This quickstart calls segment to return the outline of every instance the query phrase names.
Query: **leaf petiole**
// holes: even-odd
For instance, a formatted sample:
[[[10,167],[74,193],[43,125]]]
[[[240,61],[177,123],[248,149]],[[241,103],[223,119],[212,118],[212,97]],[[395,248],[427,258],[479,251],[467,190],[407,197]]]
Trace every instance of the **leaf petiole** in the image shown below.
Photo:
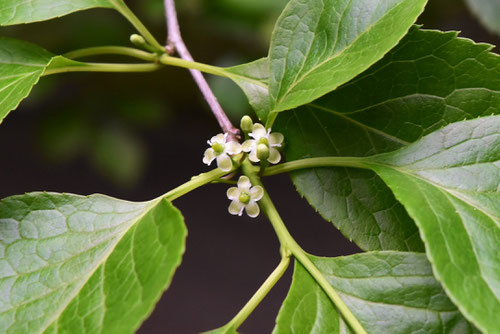
[[[151,53],[138,49],[128,47],[116,46],[103,46],[99,47],[93,47],[80,49],[68,52],[62,55],[65,57],[70,59],[74,59],[84,57],[99,55],[120,55],[132,57],[146,61],[155,62],[158,58],[158,54]]]
[[[279,264],[266,280],[247,303],[233,319],[223,327],[220,329],[220,333],[229,332],[232,330],[236,331],[239,326],[243,323],[275,285],[287,270],[290,260],[290,256],[283,256]]]
[[[159,197],[172,201],[195,189],[204,185],[212,182],[231,172],[225,172],[218,168],[217,168],[209,172],[202,173],[194,177],[189,181]]]
[[[268,88],[265,84],[260,81],[243,76],[238,75],[225,70],[225,69],[220,67],[197,62],[183,59],[182,58],[174,57],[164,54],[159,59],[160,63],[167,65],[185,68],[187,69],[196,70],[206,73],[228,78],[233,80],[236,79],[244,80],[250,83],[263,87]]]
[[[366,169],[371,169],[367,165],[362,162],[366,159],[359,157],[319,157],[313,158],[302,159],[284,163],[267,168],[262,175],[265,176],[270,176],[302,169],[310,168],[325,167],[348,167]]]
[[[143,64],[124,64],[102,63],[80,63],[78,64],[71,64],[67,66],[59,66],[52,68],[48,67],[45,71],[42,76],[45,76],[55,74],[71,72],[149,72],[157,70],[163,66],[151,63]]]

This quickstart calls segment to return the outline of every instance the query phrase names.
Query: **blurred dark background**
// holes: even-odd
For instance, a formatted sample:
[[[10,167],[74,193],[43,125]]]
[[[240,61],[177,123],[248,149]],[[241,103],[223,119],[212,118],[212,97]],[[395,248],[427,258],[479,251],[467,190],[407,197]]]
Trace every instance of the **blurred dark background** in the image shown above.
[[[152,199],[185,182],[192,176],[210,169],[201,162],[207,139],[220,131],[187,71],[176,68],[167,68],[154,73],[140,74],[68,74],[43,78],[26,101],[7,117],[0,127],[0,197],[39,190],[85,194],[102,193],[123,199],[140,201]],[[138,333],[196,333],[223,325],[236,314],[279,262],[279,244],[269,223],[263,218],[234,217],[225,212],[229,203],[225,195],[226,185],[217,184],[199,189],[175,201],[175,205],[183,212],[189,232],[183,263],[151,317],[142,326]],[[184,38],[196,60],[222,66],[234,65],[266,56],[273,24],[287,0],[178,0],[179,19]],[[53,21],[2,28],[0,34],[34,42],[55,53],[62,53],[78,48],[102,45],[129,45],[129,35],[134,32],[127,22],[114,11],[101,9],[76,13]],[[286,175],[266,179],[266,184],[292,234],[306,250],[316,255],[331,256],[347,255],[360,251],[330,224],[326,222],[294,192],[293,186]],[[427,10],[418,21],[427,29],[462,30],[461,36],[480,42],[498,43],[498,38],[488,33],[469,12],[461,0],[430,0]],[[273,327],[275,317],[286,294],[291,278],[291,269],[240,329],[244,333],[270,333]],[[237,125],[241,116],[251,112],[244,96],[236,85],[226,79],[210,77],[210,82],[223,107]],[[129,5],[161,41],[166,38],[162,0],[130,1]],[[124,59],[100,58],[108,61]]]

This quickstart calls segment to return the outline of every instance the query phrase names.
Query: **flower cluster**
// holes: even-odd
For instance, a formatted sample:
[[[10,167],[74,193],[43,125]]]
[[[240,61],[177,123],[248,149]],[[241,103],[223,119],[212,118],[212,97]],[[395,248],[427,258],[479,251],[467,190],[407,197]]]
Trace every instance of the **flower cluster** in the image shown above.
[[[245,152],[249,153],[248,156],[249,160],[253,162],[266,161],[273,164],[277,164],[281,159],[281,155],[277,148],[281,147],[284,139],[282,133],[271,133],[271,129],[266,129],[262,124],[256,123],[254,124],[247,115],[242,120],[242,130],[252,138],[247,140],[242,144],[235,141],[228,141],[228,134],[219,134],[213,137],[207,142],[210,147],[205,150],[203,160],[205,164],[210,165],[215,159],[219,168],[226,173],[233,169],[233,163],[232,156]],[[228,198],[232,201],[229,207],[230,214],[241,216],[244,210],[252,218],[257,217],[260,212],[259,205],[256,203],[264,196],[264,190],[260,185],[253,186],[247,176],[241,176],[237,183],[237,187],[232,187],[228,189],[227,194]]]

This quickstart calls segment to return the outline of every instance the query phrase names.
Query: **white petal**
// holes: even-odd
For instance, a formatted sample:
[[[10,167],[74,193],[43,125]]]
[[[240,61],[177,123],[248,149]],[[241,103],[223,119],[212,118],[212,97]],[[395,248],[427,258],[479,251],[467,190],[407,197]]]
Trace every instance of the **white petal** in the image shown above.
[[[211,138],[211,142],[212,144],[216,143],[225,144],[225,137],[227,137],[223,134],[221,133]]]
[[[228,211],[233,215],[237,215],[241,216],[244,208],[244,205],[240,202],[236,200],[234,202],[233,200],[229,206]]]
[[[245,207],[246,212],[249,217],[254,218],[258,216],[260,212],[260,210],[259,205],[254,201],[252,201],[247,205]]]
[[[239,198],[240,194],[240,190],[236,187],[232,187],[227,190],[227,197],[231,200],[237,200]]]
[[[253,130],[250,136],[257,140],[262,137],[266,136],[267,134],[267,132],[265,128],[262,124],[258,123],[255,123],[253,127]]]
[[[256,141],[252,139],[248,140],[246,140],[242,145],[242,151],[245,152],[250,152],[256,145]]]
[[[242,191],[248,192],[251,186],[251,183],[248,177],[243,175],[242,177],[241,175],[238,181],[238,188]]]
[[[269,143],[271,147],[276,146],[280,147],[284,139],[284,138],[283,134],[277,132],[275,133],[271,133],[268,137]]]
[[[233,166],[231,158],[225,153],[223,153],[216,157],[218,167],[222,170],[222,171],[227,172],[231,170]]]
[[[272,147],[270,147],[269,150],[270,154],[267,160],[271,163],[273,164],[277,164],[281,159],[281,156],[278,150]]]
[[[260,200],[263,197],[264,193],[264,189],[260,186],[257,185],[257,186],[252,187],[249,192],[251,199],[251,200],[256,201]]]
[[[261,160],[257,157],[256,152],[256,148],[252,150],[249,155],[249,159],[253,162],[258,162]]]
[[[209,148],[205,150],[203,159],[203,163],[210,165],[215,158],[216,157],[215,154],[214,150],[211,148]]]
[[[229,154],[233,155],[241,153],[242,149],[241,144],[235,141],[231,141],[225,145],[226,151]]]

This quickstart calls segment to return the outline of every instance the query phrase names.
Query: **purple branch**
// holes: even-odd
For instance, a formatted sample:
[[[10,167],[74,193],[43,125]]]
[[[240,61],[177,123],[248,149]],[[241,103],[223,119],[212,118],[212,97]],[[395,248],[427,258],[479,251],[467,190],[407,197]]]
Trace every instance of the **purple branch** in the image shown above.
[[[182,38],[179,26],[174,0],[164,0],[165,8],[165,13],[167,21],[168,35],[166,50],[169,55],[176,51],[183,60],[194,61]],[[200,71],[191,69],[190,72],[217,120],[223,132],[228,133],[231,137],[235,139],[239,137],[239,130],[233,126],[231,122],[223,110],[204,77]]]

